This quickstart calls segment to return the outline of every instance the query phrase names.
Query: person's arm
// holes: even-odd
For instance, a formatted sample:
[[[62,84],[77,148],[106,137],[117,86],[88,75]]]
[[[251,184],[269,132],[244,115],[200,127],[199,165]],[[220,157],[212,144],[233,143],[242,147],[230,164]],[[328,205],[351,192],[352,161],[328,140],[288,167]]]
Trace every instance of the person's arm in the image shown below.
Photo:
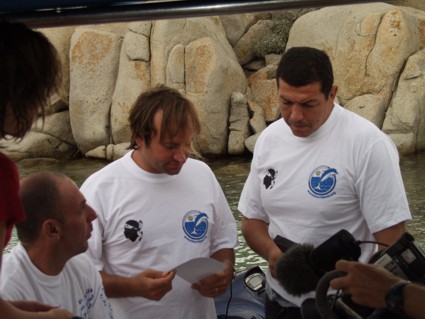
[[[242,232],[245,239],[250,248],[259,255],[267,261],[269,266],[269,271],[274,278],[276,275],[275,267],[278,260],[281,257],[282,253],[281,251],[270,236],[268,232],[268,224],[260,220],[256,219],[249,219],[243,216],[242,223]]]
[[[376,240],[380,243],[387,244],[385,245],[390,245],[397,241],[405,232],[405,222],[402,222],[397,224],[373,234]],[[383,245],[379,245],[379,250],[386,248],[387,247]]]
[[[107,297],[111,298],[132,297],[138,296],[154,300],[159,300],[172,289],[172,281],[175,275],[175,271],[166,272],[162,272],[154,270],[146,270],[133,277],[127,277],[109,274],[102,271],[100,272]]]
[[[417,284],[407,284],[403,291],[404,301],[403,309],[405,314],[413,319],[425,319],[425,303],[423,302],[425,299],[425,287]]]
[[[7,319],[72,319],[73,315],[68,311],[64,309],[58,308],[54,308],[48,311],[38,311],[34,312],[30,311],[25,311],[17,308],[11,303],[7,301],[0,299],[0,313],[2,314],[2,318]]]
[[[192,288],[198,290],[200,294],[206,297],[215,297],[224,293],[229,285],[233,279],[235,258],[234,249],[221,249],[212,254],[210,257],[222,262],[226,265],[225,269],[217,273],[207,277],[192,285]]]
[[[48,311],[54,308],[58,308],[52,306],[41,303],[37,301],[17,300],[11,301],[13,300],[8,300],[9,304],[10,303],[15,307],[19,309],[24,311],[37,312],[43,312]]]

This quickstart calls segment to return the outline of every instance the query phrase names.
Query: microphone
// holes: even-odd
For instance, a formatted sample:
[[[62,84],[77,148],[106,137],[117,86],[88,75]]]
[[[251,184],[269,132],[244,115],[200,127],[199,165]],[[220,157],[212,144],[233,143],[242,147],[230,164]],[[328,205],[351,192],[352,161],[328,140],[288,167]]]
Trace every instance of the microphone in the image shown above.
[[[359,244],[349,232],[345,230],[340,230],[324,242],[315,248],[312,244],[295,244],[289,245],[282,256],[278,261],[276,265],[276,278],[282,287],[290,294],[294,296],[299,296],[315,290],[319,281],[324,274],[335,269],[335,263],[341,259],[357,261],[360,256],[361,252]],[[275,242],[282,242],[282,236],[276,236],[281,238],[275,238]]]
[[[300,296],[315,289],[320,279],[309,259],[310,254],[314,251],[314,246],[309,244],[297,244],[287,249],[286,251],[278,261],[276,265],[276,278],[278,281],[288,293],[294,296]]]

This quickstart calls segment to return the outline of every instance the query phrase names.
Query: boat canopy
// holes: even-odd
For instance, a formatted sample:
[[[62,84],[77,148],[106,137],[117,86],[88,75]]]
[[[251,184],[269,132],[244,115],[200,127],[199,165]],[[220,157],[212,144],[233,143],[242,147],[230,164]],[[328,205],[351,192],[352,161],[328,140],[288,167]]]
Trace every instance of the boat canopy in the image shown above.
[[[0,19],[4,19],[24,22],[31,27],[50,27],[71,25],[94,24],[116,22],[152,20],[232,14],[304,8],[316,8],[328,6],[374,2],[361,0],[278,0],[240,1],[232,0],[212,1],[172,0],[156,1],[92,0],[15,0],[13,1],[0,1]],[[395,4],[400,1],[393,0],[384,2]]]

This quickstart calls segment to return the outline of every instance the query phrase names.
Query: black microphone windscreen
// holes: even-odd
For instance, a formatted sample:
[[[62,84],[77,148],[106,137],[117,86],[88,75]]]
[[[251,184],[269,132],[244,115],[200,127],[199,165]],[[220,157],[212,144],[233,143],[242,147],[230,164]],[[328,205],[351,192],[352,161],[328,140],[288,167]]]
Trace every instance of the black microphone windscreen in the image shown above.
[[[309,261],[309,256],[315,246],[308,244],[293,245],[286,251],[278,261],[276,265],[276,278],[283,288],[290,294],[294,296],[300,296],[304,294],[315,290],[320,278],[312,267]]]

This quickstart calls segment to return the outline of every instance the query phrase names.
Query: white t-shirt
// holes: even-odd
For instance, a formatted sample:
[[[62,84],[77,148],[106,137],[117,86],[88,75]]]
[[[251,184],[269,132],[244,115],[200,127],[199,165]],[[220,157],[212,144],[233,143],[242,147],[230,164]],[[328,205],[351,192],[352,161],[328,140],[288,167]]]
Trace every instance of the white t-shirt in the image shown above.
[[[398,152],[390,138],[382,132],[371,122],[335,104],[329,118],[318,130],[308,137],[302,138],[293,135],[288,125],[281,119],[270,125],[261,135],[256,143],[250,172],[242,192],[238,207],[241,213],[248,218],[261,220],[269,224],[269,233],[272,239],[279,235],[298,243],[308,243],[317,246],[341,229],[346,229],[358,240],[375,240],[372,234],[411,218],[400,170]],[[267,273],[267,282],[279,295],[299,306],[306,296],[299,298],[289,295],[277,281]],[[368,261],[375,250],[376,246],[371,244],[363,244],[361,261]]]
[[[93,222],[93,232],[89,242],[88,253],[99,269],[111,274],[126,276],[133,276],[147,269],[154,269],[160,271],[169,271],[184,262],[197,257],[208,257],[218,250],[237,247],[237,229],[235,220],[224,195],[211,169],[203,162],[189,158],[178,175],[152,174],[144,171],[132,160],[130,151],[123,157],[108,165],[88,178],[82,186],[81,190],[88,202],[98,214],[98,218]],[[173,289],[158,302],[139,297],[125,298],[110,298],[112,304],[123,311],[129,319],[150,318],[180,318],[191,319],[206,318],[217,319],[213,299],[203,297],[195,290],[191,288],[191,284],[176,276],[173,282]]]
[[[3,263],[0,289],[2,297],[7,300],[35,300],[49,305],[61,307],[84,319],[114,319],[112,308],[105,294],[104,289],[100,275],[89,258],[85,254],[80,254],[70,259],[66,264],[62,272],[56,276],[50,276],[43,273],[32,263],[26,251],[19,242],[11,251],[3,256]]]

